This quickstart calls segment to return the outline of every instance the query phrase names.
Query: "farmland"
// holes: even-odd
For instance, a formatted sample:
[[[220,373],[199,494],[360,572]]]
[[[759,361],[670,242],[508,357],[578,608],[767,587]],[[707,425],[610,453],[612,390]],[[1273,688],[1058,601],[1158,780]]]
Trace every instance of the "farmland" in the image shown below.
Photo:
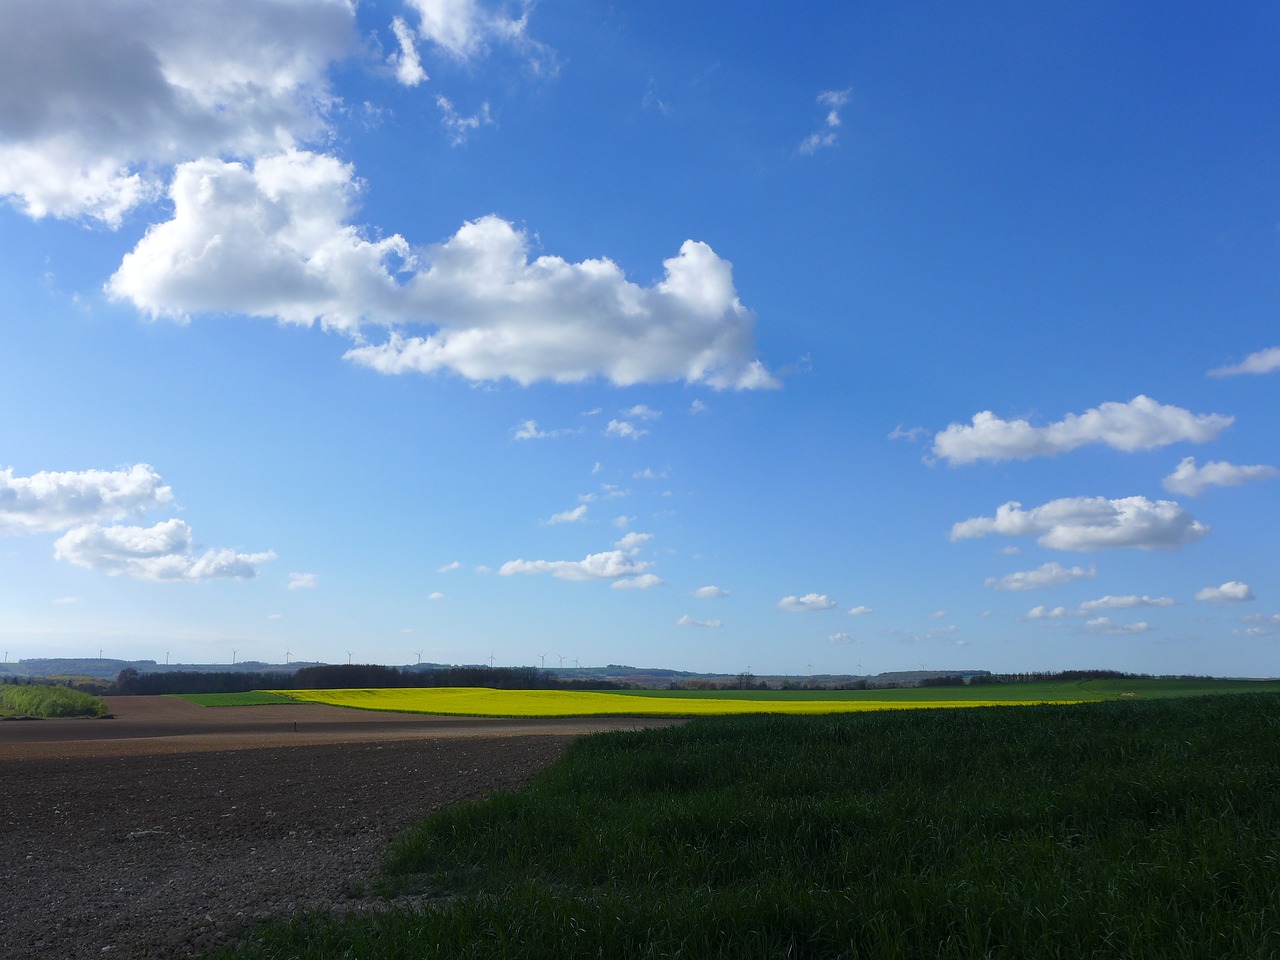
[[[1275,855],[1280,807],[1280,695],[1150,698],[1004,709],[867,711],[845,715],[705,717],[677,727],[583,738],[526,789],[440,811],[401,837],[386,862],[379,885],[384,893],[424,895],[423,906],[354,915],[311,914],[257,930],[233,956],[260,958],[384,957],[553,958],[599,957],[1018,958],[1273,957],[1280,953],[1280,862]]]
[[[76,717],[97,718],[106,715],[107,707],[102,698],[61,686],[34,684],[0,684],[0,717],[13,716],[24,716],[36,718],[72,718]]]

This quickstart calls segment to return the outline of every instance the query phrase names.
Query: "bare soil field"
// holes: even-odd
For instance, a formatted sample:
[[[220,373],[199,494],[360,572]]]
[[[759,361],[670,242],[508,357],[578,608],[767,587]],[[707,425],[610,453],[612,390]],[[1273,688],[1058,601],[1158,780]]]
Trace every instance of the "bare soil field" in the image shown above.
[[[164,958],[193,956],[234,939],[249,922],[315,908],[367,909],[360,892],[387,842],[399,831],[440,807],[519,786],[560,756],[574,737],[590,732],[664,725],[673,721],[636,719],[496,720],[366,712],[316,705],[207,708],[168,697],[107,698],[114,719],[0,721],[0,958]]]

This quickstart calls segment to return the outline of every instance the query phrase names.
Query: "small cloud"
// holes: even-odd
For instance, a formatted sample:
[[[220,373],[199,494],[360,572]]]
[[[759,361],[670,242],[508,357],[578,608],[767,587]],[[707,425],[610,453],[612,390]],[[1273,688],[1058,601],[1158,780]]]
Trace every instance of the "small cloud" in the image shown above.
[[[59,605],[72,605],[77,604],[80,602],[78,597],[70,596],[59,597],[52,602]]]
[[[553,525],[567,523],[574,523],[582,521],[588,511],[589,507],[585,503],[573,508],[553,515],[544,522],[548,525]]]
[[[1249,601],[1255,599],[1251,587],[1243,582],[1230,581],[1218,587],[1207,587],[1194,594],[1197,601],[1216,603],[1225,603]]]
[[[429,78],[422,66],[412,30],[402,17],[395,16],[391,25],[399,46],[399,52],[389,57],[389,61],[394,68],[397,81],[405,86],[413,87],[418,85]]]
[[[1033,570],[1012,573],[1000,578],[987,578],[984,582],[988,589],[1010,591],[1023,591],[1058,585],[1096,576],[1096,565],[1086,569],[1079,566],[1067,568],[1056,562],[1048,562]]]
[[[647,434],[647,430],[636,428],[631,422],[612,419],[609,422],[603,434],[607,436],[631,439],[636,439]]]
[[[465,143],[469,134],[483,125],[493,125],[489,103],[484,102],[479,113],[468,117],[459,114],[450,100],[442,95],[437,95],[436,103],[442,114],[441,123],[449,133],[451,145],[459,146]]]
[[[464,565],[460,562],[455,560],[437,568],[437,573],[448,573],[461,568]]]
[[[723,626],[722,620],[706,620],[706,621],[695,619],[687,615],[683,615],[676,621],[676,625],[688,627],[711,628],[719,628]]]
[[[621,579],[614,581],[611,585],[612,588],[619,589],[646,589],[657,586],[663,585],[664,581],[654,574],[644,574],[636,577]]]
[[[927,615],[927,618],[932,619],[940,619],[944,618],[947,614],[947,610],[937,610]]]
[[[1039,605],[1030,610],[1023,619],[1033,620],[1038,619],[1057,619],[1077,615],[1063,606],[1052,608],[1043,605]]]
[[[828,641],[837,644],[849,644],[855,642],[853,636],[846,632],[837,632],[828,635]]]
[[[480,564],[474,567],[474,572],[481,575],[485,575],[492,572],[492,567],[486,564]]]
[[[624,515],[618,515],[613,521],[614,526],[619,529],[624,529],[630,525],[637,518]]]
[[[1148,632],[1153,629],[1148,623],[1141,621],[1132,624],[1124,625],[1116,624],[1108,617],[1103,616],[1087,621],[1085,627],[1088,631],[1110,635],[1127,635]]]
[[[646,420],[655,420],[661,418],[662,412],[642,404],[634,406],[623,412],[623,416],[635,419]]]
[[[312,589],[316,587],[318,582],[318,575],[313,573],[290,572],[289,575],[289,581],[286,588],[292,590],[299,589]]]
[[[627,533],[615,543],[615,547],[628,552],[634,555],[643,545],[649,542],[653,539],[653,535],[651,534],[632,531]]]
[[[1173,473],[1163,479],[1162,483],[1165,489],[1173,493],[1195,497],[1214,486],[1236,486],[1276,477],[1280,472],[1275,467],[1267,465],[1236,465],[1226,462],[1210,461],[1198,467],[1194,457],[1189,456],[1183,459]]]
[[[272,613],[267,616],[268,621],[279,621],[284,619],[284,615],[277,613]]]
[[[888,439],[895,440],[903,439],[913,443],[919,440],[920,437],[928,433],[928,429],[921,427],[917,427],[905,428],[902,424],[898,424],[888,435]]]
[[[541,429],[535,420],[530,419],[524,421],[513,430],[513,438],[517,440],[538,440],[549,439],[579,433],[577,429],[562,428],[547,430]]]
[[[705,412],[709,409],[706,403],[700,400],[696,399],[690,404],[689,413],[695,415],[701,414]]]
[[[852,608],[848,611],[848,614],[856,616],[867,615],[873,613],[873,609],[868,606],[863,605],[859,605]]]
[[[778,608],[789,612],[806,612],[827,610],[837,606],[837,601],[825,595],[813,593],[802,596],[786,596],[776,604]]]
[[[1130,595],[1120,596],[1107,595],[1098,599],[1083,602],[1079,605],[1079,609],[1083,614],[1103,610],[1110,610],[1129,609],[1147,607],[1165,607],[1174,606],[1178,603],[1173,598]]]
[[[650,468],[646,468],[637,472],[632,475],[634,479],[643,479],[648,480],[667,479],[669,475],[665,472],[657,472]]]
[[[823,91],[817,97],[818,102],[828,108],[824,121],[824,126],[804,139],[799,146],[799,152],[806,155],[811,154],[822,148],[833,146],[837,141],[836,129],[841,126],[840,108],[847,103],[851,91],[847,89],[842,91],[831,90]]]
[[[429,594],[426,598],[430,601],[439,601],[447,599],[447,596],[441,592],[437,591]]]
[[[716,585],[707,585],[694,590],[692,595],[697,598],[704,599],[722,599],[730,596],[730,592]]]
[[[1240,364],[1222,367],[1209,371],[1209,375],[1217,377],[1245,374],[1265,374],[1280,369],[1280,347],[1271,347],[1251,354]]]

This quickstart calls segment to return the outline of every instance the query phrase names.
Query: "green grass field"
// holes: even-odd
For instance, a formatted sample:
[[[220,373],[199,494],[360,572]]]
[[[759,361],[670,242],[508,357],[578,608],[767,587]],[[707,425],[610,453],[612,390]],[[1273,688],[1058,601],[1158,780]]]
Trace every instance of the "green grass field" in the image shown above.
[[[960,710],[911,710],[808,717],[757,716],[698,719],[680,727],[585,737],[526,790],[441,811],[404,836],[391,852],[382,882],[386,892],[428,894],[427,906],[348,916],[312,915],[258,930],[230,956],[273,960],[341,957],[390,958],[778,958],[898,960],[1050,958],[1136,960],[1280,957],[1280,696],[1257,694]]]
[[[223,707],[285,704],[296,705],[299,701],[289,697],[266,691],[252,691],[240,693],[217,693],[172,695],[199,705],[209,707]]]

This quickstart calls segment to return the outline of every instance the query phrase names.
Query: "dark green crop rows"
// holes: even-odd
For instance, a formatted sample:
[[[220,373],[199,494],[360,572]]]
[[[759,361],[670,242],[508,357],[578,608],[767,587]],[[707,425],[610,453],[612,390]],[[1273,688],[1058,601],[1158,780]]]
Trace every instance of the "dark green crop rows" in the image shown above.
[[[446,810],[415,829],[393,850],[385,873],[387,892],[431,895],[430,906],[347,919],[311,916],[260,931],[234,956],[272,958],[784,958],[1274,958],[1280,946],[1280,696],[1245,695],[1196,699],[812,717],[715,718],[668,729],[587,737],[528,790]]]

